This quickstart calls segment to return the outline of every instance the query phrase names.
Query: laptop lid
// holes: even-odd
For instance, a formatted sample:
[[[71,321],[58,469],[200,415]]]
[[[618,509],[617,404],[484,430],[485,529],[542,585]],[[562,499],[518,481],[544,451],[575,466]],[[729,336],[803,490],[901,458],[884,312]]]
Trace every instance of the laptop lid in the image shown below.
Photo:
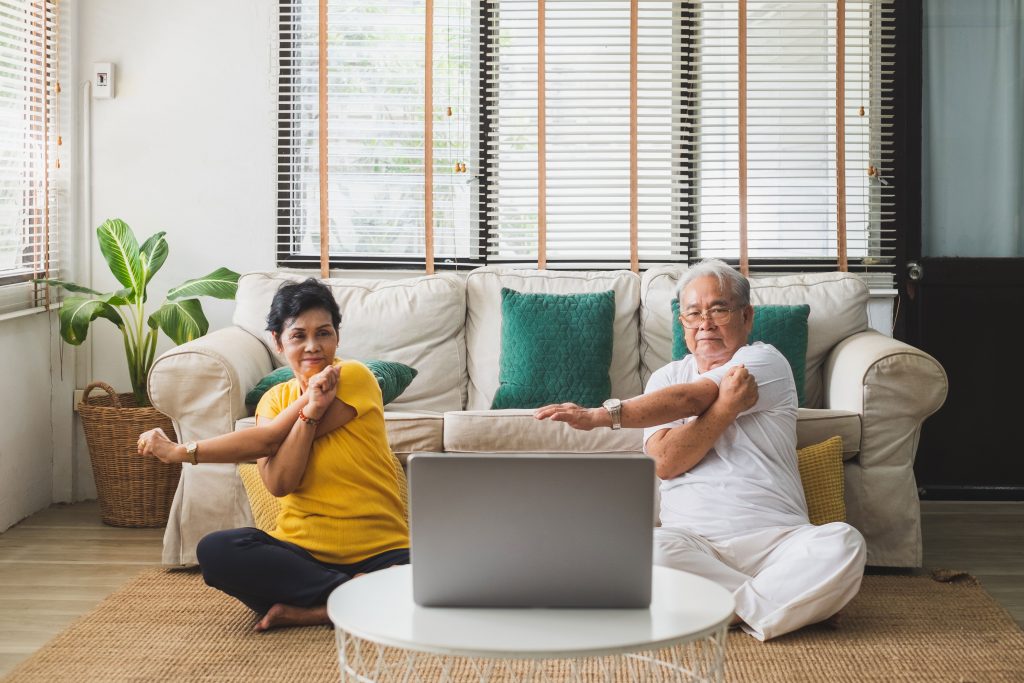
[[[411,546],[414,602],[424,606],[504,607],[646,607],[650,605],[652,566],[653,461],[640,454],[559,455],[543,454],[413,454],[409,459]]]

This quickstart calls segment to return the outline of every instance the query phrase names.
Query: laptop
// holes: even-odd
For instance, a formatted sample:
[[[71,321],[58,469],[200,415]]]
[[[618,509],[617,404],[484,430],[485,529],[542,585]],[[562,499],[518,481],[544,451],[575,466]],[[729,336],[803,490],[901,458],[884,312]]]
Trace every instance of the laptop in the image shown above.
[[[597,454],[593,455],[416,453],[408,461],[413,599],[417,605],[435,607],[518,607],[643,608],[650,606],[653,548],[654,462],[641,454]]]

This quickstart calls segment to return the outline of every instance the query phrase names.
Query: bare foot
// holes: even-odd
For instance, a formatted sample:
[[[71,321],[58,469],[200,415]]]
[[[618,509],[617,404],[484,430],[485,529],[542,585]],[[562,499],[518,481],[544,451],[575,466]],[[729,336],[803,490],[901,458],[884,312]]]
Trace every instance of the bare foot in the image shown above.
[[[328,617],[326,605],[315,607],[298,607],[279,603],[272,606],[259,622],[255,625],[255,630],[261,632],[280,627],[295,626],[324,625],[331,623]]]

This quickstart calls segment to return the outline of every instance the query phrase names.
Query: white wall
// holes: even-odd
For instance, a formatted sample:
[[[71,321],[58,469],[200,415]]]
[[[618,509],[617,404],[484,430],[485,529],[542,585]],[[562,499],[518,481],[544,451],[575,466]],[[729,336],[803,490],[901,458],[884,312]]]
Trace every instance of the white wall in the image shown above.
[[[55,449],[60,447],[66,455],[69,449],[68,428],[70,421],[71,395],[61,411],[51,410],[51,375],[58,386],[66,386],[61,379],[60,344],[56,315],[34,313],[22,317],[0,321],[0,358],[4,359],[5,400],[0,423],[0,532],[50,503],[53,496],[52,483]],[[63,375],[69,381],[74,367],[70,362],[65,365]],[[64,461],[56,466],[67,466]]]
[[[276,98],[275,50],[277,2],[268,0],[85,0],[79,4],[77,60],[82,79],[91,79],[93,62],[113,62],[117,69],[115,99],[91,101],[91,164],[83,170],[91,170],[91,213],[79,222],[83,248],[91,249],[80,270],[87,271],[91,262],[93,288],[110,291],[116,284],[95,244],[95,227],[111,216],[124,219],[142,240],[158,230],[165,230],[171,251],[167,261],[150,288],[150,311],[162,304],[167,289],[224,265],[240,272],[274,268],[276,232],[276,132]],[[102,320],[94,325],[92,347],[82,365],[91,375],[79,378],[79,389],[90,379],[102,379],[122,391],[130,390],[120,332]],[[94,497],[85,441],[79,437],[75,449],[77,483],[75,498]],[[202,303],[213,329],[229,324],[233,303],[204,299]],[[158,354],[172,346],[162,334]]]

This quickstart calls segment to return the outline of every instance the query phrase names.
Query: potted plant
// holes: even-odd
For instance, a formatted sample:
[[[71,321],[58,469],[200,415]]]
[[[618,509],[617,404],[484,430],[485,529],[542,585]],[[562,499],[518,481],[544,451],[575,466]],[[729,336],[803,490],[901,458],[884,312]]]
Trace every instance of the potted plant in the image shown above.
[[[119,395],[108,385],[97,381],[89,385],[78,408],[85,429],[103,521],[114,526],[165,526],[181,467],[136,455],[136,440],[141,432],[159,426],[175,439],[170,419],[150,406],[146,385],[148,374],[154,360],[159,329],[179,345],[204,335],[210,327],[197,296],[234,299],[239,274],[222,266],[205,276],[190,280],[168,291],[165,303],[148,316],[146,310],[148,286],[167,258],[169,249],[164,232],[157,232],[140,245],[130,227],[120,219],[109,219],[96,229],[100,249],[111,271],[123,288],[107,294],[81,285],[55,279],[39,280],[72,293],[63,300],[59,313],[61,337],[75,347],[83,343],[93,320],[104,318],[121,330],[133,393]],[[106,391],[107,396],[91,400],[90,393],[97,387]]]

